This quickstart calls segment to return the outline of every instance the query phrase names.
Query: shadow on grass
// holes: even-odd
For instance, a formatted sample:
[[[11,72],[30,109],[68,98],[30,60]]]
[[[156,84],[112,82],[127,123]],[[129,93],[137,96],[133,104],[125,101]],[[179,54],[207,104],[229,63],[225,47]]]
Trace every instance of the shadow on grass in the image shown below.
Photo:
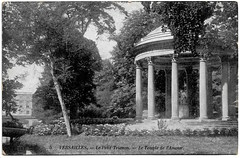
[[[10,145],[10,144],[3,143],[2,146],[2,148],[6,154],[7,155],[26,155],[26,151],[30,151],[31,153],[31,155],[51,155],[51,153],[47,151],[44,147],[39,146],[35,144],[27,144],[23,142],[19,141],[14,141],[16,142],[12,142],[14,143]]]

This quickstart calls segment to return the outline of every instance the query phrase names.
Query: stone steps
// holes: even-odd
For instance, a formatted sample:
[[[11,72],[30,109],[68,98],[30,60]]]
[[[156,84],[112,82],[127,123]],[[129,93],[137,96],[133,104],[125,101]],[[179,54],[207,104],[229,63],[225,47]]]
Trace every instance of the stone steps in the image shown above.
[[[202,129],[206,128],[211,129],[218,128],[216,129],[227,128],[238,128],[238,121],[232,120],[227,121],[213,120],[209,120],[202,122],[197,121],[199,120],[193,120],[187,119],[189,120],[172,121],[171,119],[163,119],[168,129],[178,129],[182,130],[189,129],[195,130],[193,129]],[[158,128],[158,124],[157,120],[148,120],[146,119],[141,122],[143,123],[138,123],[130,125],[128,125],[127,129],[136,130],[134,129],[141,130],[145,129],[150,130],[157,130]]]
[[[203,128],[238,128],[238,121],[213,121],[211,122],[186,122],[186,125],[190,127],[193,126],[191,127],[195,127],[197,126]]]

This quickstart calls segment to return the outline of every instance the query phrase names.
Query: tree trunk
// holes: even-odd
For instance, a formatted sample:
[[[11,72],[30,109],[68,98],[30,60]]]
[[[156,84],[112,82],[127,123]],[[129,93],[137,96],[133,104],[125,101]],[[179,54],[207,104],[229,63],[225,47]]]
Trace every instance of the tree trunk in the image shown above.
[[[55,77],[53,69],[53,62],[50,58],[51,68],[51,72],[54,84],[57,94],[62,110],[63,115],[67,131],[68,136],[70,137],[72,134],[71,135],[71,130],[69,118],[68,116],[66,107],[62,97],[62,93],[61,93],[59,84],[56,77]]]

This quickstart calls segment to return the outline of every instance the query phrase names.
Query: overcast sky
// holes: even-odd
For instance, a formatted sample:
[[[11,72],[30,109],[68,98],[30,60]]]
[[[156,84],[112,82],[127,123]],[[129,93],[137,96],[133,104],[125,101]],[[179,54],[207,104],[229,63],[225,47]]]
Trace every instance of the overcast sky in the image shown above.
[[[25,67],[19,66],[15,67],[12,69],[8,71],[9,77],[13,78],[22,74],[27,74],[26,77],[21,79],[20,82],[22,82],[24,86],[20,91],[23,92],[30,92],[34,93],[39,85],[39,77],[41,77],[41,73],[43,70],[43,68],[39,66],[35,65],[30,65]],[[96,42],[97,46],[99,50],[100,56],[104,59],[110,58],[111,56],[110,52],[114,49],[113,48],[116,44],[116,42],[108,40],[107,35],[105,35],[97,36],[96,30],[92,25],[87,31],[85,35],[85,37],[86,37]],[[119,32],[123,25],[123,20],[125,19],[125,15],[124,15],[117,10],[109,12],[109,14],[114,18],[116,27],[116,33],[120,33]],[[144,8],[143,7],[140,2],[128,2],[124,3],[120,3],[129,13],[135,10],[140,10],[138,9]]]

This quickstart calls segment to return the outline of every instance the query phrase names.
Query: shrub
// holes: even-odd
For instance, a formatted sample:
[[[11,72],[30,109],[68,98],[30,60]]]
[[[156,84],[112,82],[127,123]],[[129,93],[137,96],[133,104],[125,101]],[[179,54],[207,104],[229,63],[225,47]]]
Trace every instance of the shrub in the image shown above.
[[[166,121],[165,121],[161,119],[159,119],[157,124],[158,126],[158,130],[166,130],[167,128],[167,126]]]
[[[217,129],[213,129],[213,135],[215,136],[220,135],[220,131]]]
[[[202,136],[210,136],[211,134],[211,130],[207,128],[204,128],[202,132]]]
[[[174,135],[174,131],[169,129],[167,130],[166,131],[166,135],[170,135],[168,136]]]
[[[126,130],[126,123],[114,124],[86,124],[74,123],[76,124],[71,124],[72,130],[76,134],[82,134],[88,136],[142,136],[166,136],[166,135],[170,136],[174,135],[181,136],[179,135],[190,136],[237,136],[238,134],[238,129],[236,128],[227,129],[225,128],[220,129],[215,129],[209,130],[211,129],[206,128],[202,130],[198,129],[193,130],[189,129],[183,130],[177,129],[173,130],[169,129],[165,129],[165,127],[166,126],[159,126],[164,128],[160,128],[160,130],[152,130],[154,131],[146,130]],[[44,124],[42,123],[38,125],[36,125],[33,131],[33,134],[40,135],[61,135],[66,134],[66,127],[63,121],[61,120],[57,120],[55,121],[54,121],[50,124]],[[115,118],[111,118],[111,120],[119,120],[121,119]],[[89,123],[93,123],[91,122],[86,122]]]
[[[231,128],[229,131],[229,135],[232,136],[237,136],[238,134],[238,128]]]
[[[84,117],[97,118],[102,118],[106,117],[104,111],[106,111],[102,108],[100,108],[92,104],[92,105],[86,107],[82,109],[81,110],[78,114],[78,116]]]
[[[94,124],[118,124],[125,123],[133,121],[133,119],[129,118],[122,119],[124,118],[122,118],[120,119],[116,117],[111,117],[113,118],[81,118],[73,120],[71,120],[71,123],[74,124],[87,124],[85,125]]]
[[[64,122],[62,120],[56,121],[56,120],[50,124],[46,124],[42,123],[39,124],[34,127],[33,132],[32,134],[39,135],[63,135],[67,133],[66,131],[66,127]]]
[[[189,136],[193,135],[193,131],[191,129],[187,129],[182,131],[183,133],[183,135],[188,136]]]
[[[154,132],[155,131],[151,132],[145,129],[143,130],[141,130],[142,135],[144,136],[148,136],[153,134]],[[156,132],[158,132],[157,130]],[[157,134],[156,133],[156,135],[157,135]]]
[[[82,130],[84,135],[89,136],[87,135],[96,136],[117,136],[124,135],[125,133],[125,124],[116,125],[112,125],[107,124],[103,125],[83,125],[83,130]]]
[[[225,133],[226,136],[230,136],[230,129],[226,128]]]
[[[200,132],[201,134],[201,130],[200,129],[196,129],[194,130],[193,131],[193,135],[196,136],[201,136]]]
[[[220,131],[220,135],[222,136],[226,136],[226,128],[221,128]]]
[[[153,132],[152,130],[153,135],[160,136],[168,135],[168,131],[166,130],[154,130]]]
[[[179,135],[177,136],[182,135],[182,133],[179,129],[175,129],[174,131],[174,135]]]

